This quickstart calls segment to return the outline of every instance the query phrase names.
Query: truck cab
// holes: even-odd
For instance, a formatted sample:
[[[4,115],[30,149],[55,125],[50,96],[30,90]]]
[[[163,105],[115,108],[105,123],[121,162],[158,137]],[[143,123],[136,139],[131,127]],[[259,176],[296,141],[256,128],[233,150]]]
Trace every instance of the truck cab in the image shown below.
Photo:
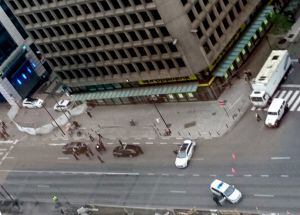
[[[255,107],[265,107],[267,105],[270,98],[270,96],[264,91],[252,91],[251,96],[250,94],[250,99],[252,103]]]
[[[267,116],[265,121],[265,125],[268,127],[272,128],[273,127],[278,127],[282,118],[287,111],[288,111],[288,107],[287,103],[284,99],[280,98],[274,98],[269,108],[268,109]]]

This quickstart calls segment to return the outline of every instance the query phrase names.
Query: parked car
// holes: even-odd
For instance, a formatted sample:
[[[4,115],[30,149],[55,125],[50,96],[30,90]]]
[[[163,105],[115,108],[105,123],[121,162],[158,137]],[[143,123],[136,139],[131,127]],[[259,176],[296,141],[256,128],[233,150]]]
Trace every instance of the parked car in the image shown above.
[[[265,121],[265,125],[268,127],[272,128],[273,127],[278,127],[282,118],[289,109],[287,102],[286,103],[285,99],[279,98],[274,98],[269,108],[268,109],[267,116]]]
[[[113,152],[113,156],[118,157],[134,157],[140,155],[138,154],[143,154],[143,152],[140,146],[136,145],[128,144],[123,144],[123,146],[118,146],[114,148]]]
[[[86,144],[81,142],[70,142],[63,146],[62,151],[65,154],[72,154],[73,152],[73,148],[75,149],[77,154],[81,154],[86,152],[88,148]]]
[[[42,99],[34,98],[25,98],[22,103],[22,106],[26,108],[41,108],[43,105],[44,101]]]
[[[222,198],[221,202],[225,200],[225,199],[229,201],[229,202],[233,204],[237,203],[241,200],[242,196],[241,192],[236,188],[232,185],[230,185],[218,179],[215,179],[212,183],[211,182],[210,189],[213,194],[214,195]]]
[[[183,144],[181,144],[177,152],[177,154],[175,162],[175,166],[178,168],[185,168],[187,167],[190,160],[193,154],[196,144],[194,141],[190,140],[184,140]]]
[[[61,111],[65,110],[70,109],[73,107],[73,102],[69,101],[71,100],[64,99],[59,101],[57,101],[59,102],[54,105],[54,110],[57,111]]]

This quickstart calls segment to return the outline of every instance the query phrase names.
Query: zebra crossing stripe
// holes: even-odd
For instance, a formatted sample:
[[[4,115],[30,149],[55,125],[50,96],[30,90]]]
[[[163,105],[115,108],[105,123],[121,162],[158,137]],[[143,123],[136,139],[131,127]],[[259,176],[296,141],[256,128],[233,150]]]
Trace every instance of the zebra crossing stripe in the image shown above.
[[[278,98],[282,98],[286,93],[286,90],[284,90],[279,94]]]
[[[280,92],[279,90],[275,93],[274,98],[277,98],[279,94],[281,91]]]
[[[293,103],[300,92],[298,91],[296,91],[288,102],[288,107],[291,107],[292,103]]]
[[[254,105],[251,109],[251,111],[255,111],[256,109],[256,107]]]
[[[298,106],[300,101],[300,97],[297,98],[297,99],[290,109],[290,111],[294,111]]]
[[[289,90],[285,97],[284,96],[285,101],[288,101],[293,92],[292,90]]]

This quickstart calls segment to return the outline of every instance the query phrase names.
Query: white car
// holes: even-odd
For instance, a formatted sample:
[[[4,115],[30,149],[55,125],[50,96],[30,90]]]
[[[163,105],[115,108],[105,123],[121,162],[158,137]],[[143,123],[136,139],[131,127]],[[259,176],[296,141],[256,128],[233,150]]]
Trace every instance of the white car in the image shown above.
[[[287,102],[286,103],[285,99],[279,98],[274,98],[269,108],[268,109],[267,118],[266,116],[265,124],[266,126],[271,128],[274,127],[278,127],[280,123],[280,122],[284,115],[289,109]]]
[[[211,183],[210,188],[211,192],[215,195],[219,197],[221,197],[228,200],[229,202],[233,204],[237,203],[241,200],[242,196],[241,192],[232,185],[230,185],[218,179],[216,179]]]
[[[70,109],[72,108],[73,104],[70,100],[64,99],[62,100],[61,100],[57,103],[55,104],[54,109],[56,111],[61,111],[65,110]]]
[[[178,168],[186,168],[188,165],[189,161],[191,158],[193,154],[196,144],[194,141],[190,140],[184,140],[183,144],[181,144],[177,152],[177,154],[175,162],[175,166]]]
[[[44,101],[42,99],[26,98],[25,98],[22,103],[22,106],[26,108],[41,108],[43,105]]]

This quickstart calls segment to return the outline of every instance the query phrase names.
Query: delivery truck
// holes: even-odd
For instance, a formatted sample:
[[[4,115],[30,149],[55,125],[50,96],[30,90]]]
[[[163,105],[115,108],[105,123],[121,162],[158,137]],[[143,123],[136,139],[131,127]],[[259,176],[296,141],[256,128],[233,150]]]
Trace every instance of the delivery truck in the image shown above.
[[[292,63],[289,54],[287,50],[273,50],[261,69],[257,76],[251,81],[252,91],[250,95],[250,99],[252,103],[255,107],[263,107],[267,106],[270,102],[273,95],[283,79],[288,73],[288,72],[292,67]]]

